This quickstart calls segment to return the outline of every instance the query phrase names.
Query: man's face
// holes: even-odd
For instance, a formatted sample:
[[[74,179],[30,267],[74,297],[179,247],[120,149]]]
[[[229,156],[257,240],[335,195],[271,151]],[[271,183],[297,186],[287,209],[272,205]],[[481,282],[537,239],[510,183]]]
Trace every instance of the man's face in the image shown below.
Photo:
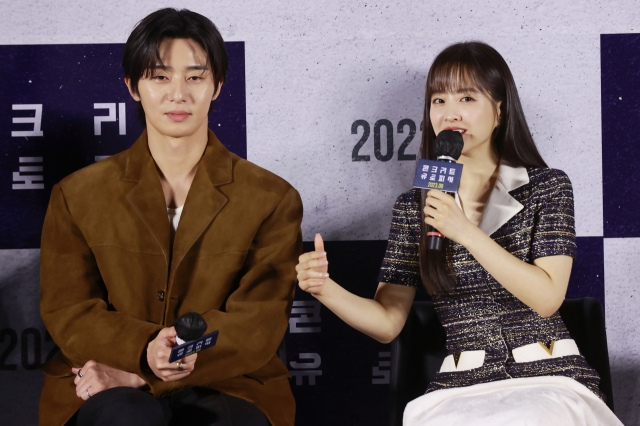
[[[171,137],[189,137],[208,128],[208,113],[211,101],[215,100],[219,93],[220,84],[217,91],[214,85],[213,75],[207,63],[207,58],[206,54],[199,44],[190,39],[167,39],[162,41],[159,49],[163,64],[157,64],[148,77],[140,78],[138,86],[138,94],[131,93],[135,100],[141,102],[145,113],[148,131]],[[127,78],[127,83],[131,92],[130,83]]]

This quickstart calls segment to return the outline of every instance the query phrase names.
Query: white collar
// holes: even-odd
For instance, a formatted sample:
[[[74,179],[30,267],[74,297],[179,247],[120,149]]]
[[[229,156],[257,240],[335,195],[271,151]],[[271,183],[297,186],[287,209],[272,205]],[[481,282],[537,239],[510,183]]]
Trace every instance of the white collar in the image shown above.
[[[508,193],[529,183],[529,178],[526,168],[519,166],[513,166],[501,160],[499,165],[498,176],[495,184],[483,211],[481,219],[478,227],[486,234],[490,236],[525,207]],[[456,201],[459,203],[458,197],[456,192]]]

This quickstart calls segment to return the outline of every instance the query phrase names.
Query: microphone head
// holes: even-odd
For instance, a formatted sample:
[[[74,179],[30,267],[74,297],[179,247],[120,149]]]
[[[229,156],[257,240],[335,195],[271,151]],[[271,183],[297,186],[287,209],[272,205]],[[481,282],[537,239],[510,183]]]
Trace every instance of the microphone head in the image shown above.
[[[457,161],[461,154],[464,144],[462,136],[460,132],[452,130],[442,130],[437,136],[434,142],[434,151],[436,158],[443,156],[450,157]]]
[[[202,337],[207,328],[206,322],[200,314],[195,312],[189,312],[179,317],[174,324],[178,337],[186,342],[188,342]]]

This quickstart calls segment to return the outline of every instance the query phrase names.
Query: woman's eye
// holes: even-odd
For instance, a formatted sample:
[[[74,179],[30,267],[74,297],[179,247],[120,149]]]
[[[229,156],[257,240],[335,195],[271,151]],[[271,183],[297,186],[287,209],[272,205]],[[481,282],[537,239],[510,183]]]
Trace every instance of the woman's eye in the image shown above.
[[[436,104],[440,104],[445,102],[441,99],[437,98],[433,100],[432,103]]]
[[[473,100],[473,98],[468,96],[464,97],[460,100],[463,102],[468,102]]]

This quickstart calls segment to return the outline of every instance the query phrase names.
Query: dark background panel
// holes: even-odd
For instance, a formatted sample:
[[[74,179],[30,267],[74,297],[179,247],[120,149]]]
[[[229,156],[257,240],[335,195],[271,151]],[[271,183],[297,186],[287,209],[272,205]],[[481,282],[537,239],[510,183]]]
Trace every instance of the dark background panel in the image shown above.
[[[0,138],[0,249],[38,248],[43,219],[52,186],[67,175],[94,162],[96,156],[112,155],[129,147],[139,136],[144,127],[137,121],[137,105],[131,98],[123,82],[121,63],[123,44],[27,45],[0,46],[0,60],[4,65],[0,70],[0,77],[4,83],[0,87]],[[228,77],[217,100],[213,104],[209,117],[209,125],[231,151],[246,158],[246,110],[244,42],[226,42],[229,58]],[[34,117],[34,110],[12,111],[13,104],[43,104],[41,131],[42,137],[12,137],[12,131],[33,130],[33,124],[13,123],[13,117]],[[108,116],[108,109],[94,109],[94,103],[116,103],[116,118],[120,121],[118,103],[126,104],[126,135],[119,135],[120,122],[102,122],[102,135],[94,136],[94,116]],[[20,173],[28,175],[43,175],[44,189],[12,190],[13,173],[18,172],[20,166],[41,166],[44,172]],[[19,157],[42,157],[44,162],[36,164],[19,163]]]
[[[601,87],[603,194],[604,238],[628,238],[640,236],[640,199],[637,195],[637,189],[640,184],[640,175],[637,168],[640,163],[640,138],[637,125],[640,121],[640,34],[603,34],[600,39],[601,49]]]
[[[321,333],[286,334],[288,365],[291,371],[290,360],[297,360],[297,354],[304,352],[319,353],[322,358],[322,376],[316,378],[316,386],[304,384],[298,387],[292,379],[292,387],[297,404],[296,424],[307,426],[333,425],[384,425],[386,420],[388,384],[372,384],[373,368],[379,364],[379,352],[389,352],[390,348],[351,328],[322,305],[321,312]],[[363,297],[372,298],[376,293],[378,272],[386,247],[386,241],[345,241],[341,242],[325,242],[329,263],[329,272],[332,278],[353,293]],[[315,300],[312,296],[298,289],[295,300]],[[304,252],[313,250],[313,243],[308,242],[304,244]]]
[[[605,304],[604,277],[604,239],[601,237],[577,237],[577,258],[574,262],[566,298],[569,299],[585,297],[593,297],[598,299],[604,308]]]

